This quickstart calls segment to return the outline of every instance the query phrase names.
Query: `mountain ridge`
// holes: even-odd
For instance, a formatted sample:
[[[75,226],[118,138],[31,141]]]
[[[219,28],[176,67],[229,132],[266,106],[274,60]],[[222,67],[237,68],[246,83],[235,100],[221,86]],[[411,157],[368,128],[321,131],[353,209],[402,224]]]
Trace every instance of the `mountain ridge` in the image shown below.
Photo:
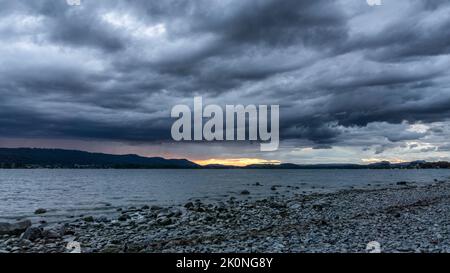
[[[76,150],[54,149],[30,148],[0,148],[0,163],[3,167],[7,166],[16,168],[25,167],[34,168],[32,167],[73,168],[198,168],[199,165],[186,159],[167,159],[160,157],[144,157],[134,154],[117,155],[101,153],[95,153]]]
[[[450,163],[445,161],[435,162],[428,162],[421,160],[409,162],[397,163],[391,163],[387,161],[383,161],[366,165],[341,163],[319,164],[295,164],[291,163],[273,164],[254,164],[243,167],[214,164],[202,166],[186,159],[166,159],[162,157],[145,157],[134,154],[114,155],[115,154],[98,153],[76,150],[56,149],[34,148],[0,148],[0,169],[11,168],[90,168],[95,169],[106,168],[129,169],[149,169],[162,168],[185,169],[409,169],[450,168]]]

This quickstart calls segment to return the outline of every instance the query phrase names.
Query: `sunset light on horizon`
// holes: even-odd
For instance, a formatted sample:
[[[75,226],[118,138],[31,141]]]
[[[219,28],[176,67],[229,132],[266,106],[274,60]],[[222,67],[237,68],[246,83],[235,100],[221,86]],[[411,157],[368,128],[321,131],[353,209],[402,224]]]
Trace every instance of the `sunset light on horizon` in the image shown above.
[[[255,158],[239,158],[221,159],[211,158],[213,159],[201,160],[193,160],[193,162],[202,166],[214,164],[216,165],[235,166],[242,167],[254,164],[281,164],[281,162],[277,160],[267,160]]]

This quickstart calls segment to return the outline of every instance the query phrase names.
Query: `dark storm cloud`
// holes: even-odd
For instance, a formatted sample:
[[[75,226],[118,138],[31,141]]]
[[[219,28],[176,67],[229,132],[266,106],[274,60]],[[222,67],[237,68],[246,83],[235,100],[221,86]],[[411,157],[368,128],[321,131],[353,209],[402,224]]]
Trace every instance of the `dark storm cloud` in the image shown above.
[[[11,1],[0,0],[0,129],[2,136],[77,138],[136,141],[170,140],[170,109],[174,104],[191,103],[193,95],[202,95],[210,101],[220,104],[281,104],[281,135],[283,140],[308,141],[317,150],[328,150],[336,145],[376,146],[379,153],[390,146],[371,137],[370,124],[379,124],[380,139],[392,143],[416,140],[442,135],[435,126],[424,132],[398,132],[398,127],[390,128],[389,123],[408,128],[403,124],[447,122],[450,116],[450,41],[446,31],[450,26],[450,3],[446,1],[385,1],[384,6],[373,8],[358,0],[274,1],[207,0],[187,1],[104,1],[84,0],[79,8],[68,6],[64,0]]]
[[[65,46],[72,46],[77,47],[82,46],[99,48],[103,50],[114,51],[121,49],[125,46],[125,40],[99,19],[97,12],[86,12],[83,10],[78,10],[68,5],[63,1],[42,0],[36,1],[15,1],[3,0],[0,4],[4,7],[3,14],[7,16],[21,15],[38,16],[43,20],[44,25],[41,33],[35,33],[35,40],[43,42],[51,42]],[[93,1],[86,1],[85,5],[97,9],[97,4]],[[16,21],[10,23],[14,24],[21,23]],[[21,20],[21,18],[13,18],[11,19]],[[17,2],[12,5],[11,2]],[[96,11],[101,12],[101,10]]]
[[[450,152],[450,143],[449,145],[445,145],[438,147],[438,151]]]
[[[236,12],[219,16],[220,12],[203,12],[200,16],[201,20],[195,20],[192,29],[201,32],[205,31],[222,34],[227,42],[234,42],[240,45],[245,44],[253,44],[258,43],[269,46],[276,46],[285,47],[294,44],[303,44],[311,46],[316,46],[334,44],[341,40],[345,40],[346,36],[345,27],[345,19],[339,10],[336,13],[336,7],[333,1],[326,0],[308,1],[287,0],[281,4],[277,1],[259,1],[255,2],[247,1],[234,2],[239,8],[229,7]]]
[[[315,150],[328,149],[332,149],[332,146],[328,145],[318,145],[313,147],[311,147]]]
[[[442,0],[430,0],[426,1],[412,1],[411,5],[415,5],[414,13],[403,17],[394,23],[385,25],[381,30],[379,35],[371,36],[361,35],[358,39],[354,41],[356,48],[372,49],[374,52],[368,55],[379,60],[392,61],[403,59],[440,55],[450,53],[450,37],[447,35],[443,35],[450,26],[450,22],[448,18],[444,18],[445,14],[448,14],[448,1]]]

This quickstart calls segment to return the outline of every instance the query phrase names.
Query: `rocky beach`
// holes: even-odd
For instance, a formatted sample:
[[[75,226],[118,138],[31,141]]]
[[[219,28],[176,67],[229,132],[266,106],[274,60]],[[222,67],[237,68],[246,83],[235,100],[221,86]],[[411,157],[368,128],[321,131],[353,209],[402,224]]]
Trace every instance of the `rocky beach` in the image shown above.
[[[450,181],[435,181],[431,184],[418,184],[407,182],[400,182],[387,186],[342,190],[332,193],[320,193],[306,194],[292,186],[272,187],[272,195],[264,199],[252,199],[252,188],[265,186],[258,183],[251,185],[237,198],[231,197],[223,202],[209,202],[205,200],[194,200],[180,206],[150,206],[119,208],[114,216],[92,216],[86,215],[47,225],[44,220],[37,224],[25,219],[12,223],[0,223],[0,253],[55,253],[68,252],[101,253],[184,252],[191,253],[215,252],[263,253],[302,252],[367,252],[368,242],[378,242],[382,252],[450,252]],[[45,219],[46,209],[40,209],[35,212]]]

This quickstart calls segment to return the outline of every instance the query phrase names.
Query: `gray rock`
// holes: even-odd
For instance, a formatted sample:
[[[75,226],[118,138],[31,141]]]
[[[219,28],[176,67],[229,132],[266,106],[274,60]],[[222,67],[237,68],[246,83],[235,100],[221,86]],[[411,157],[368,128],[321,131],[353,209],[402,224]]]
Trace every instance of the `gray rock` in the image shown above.
[[[84,217],[83,220],[83,221],[88,222],[94,222],[94,218],[91,216],[86,216],[88,217]]]
[[[13,252],[17,252],[21,249],[20,248],[16,246],[12,248],[11,251]]]
[[[25,239],[21,239],[19,243],[21,246],[26,248],[31,246],[32,244],[33,243],[29,240]]]
[[[99,252],[104,253],[118,253],[122,251],[122,247],[118,245],[110,244],[108,244]]]
[[[75,233],[71,227],[68,225],[66,224],[62,224],[58,226],[53,230],[56,230],[61,236],[70,235],[74,235]]]
[[[57,239],[63,236],[62,235],[62,234],[56,230],[51,229],[47,229],[42,232],[43,237],[50,239]]]
[[[158,210],[161,210],[163,208],[161,207],[156,205],[152,205],[150,208],[150,210],[154,211]]]
[[[172,208],[171,210],[170,208],[170,215],[171,213],[170,217],[179,217],[183,215],[183,213],[180,209],[176,208]]]
[[[226,211],[227,209],[227,205],[226,207],[225,203],[221,202],[218,202],[215,207],[215,209],[219,211],[220,212]]]
[[[242,192],[241,190],[241,195],[248,195],[251,193],[247,190],[243,190]]]
[[[281,202],[272,202],[271,204],[270,202],[270,207],[273,208],[278,209],[282,209],[287,207],[287,205]]]
[[[329,206],[329,204],[325,202],[316,202],[316,203],[312,205],[312,208],[317,211],[321,211],[327,207]]]
[[[129,253],[138,253],[146,247],[146,246],[145,242],[129,242],[131,243],[127,243],[125,247],[125,251]]]
[[[21,239],[26,240],[34,241],[43,237],[42,229],[37,227],[28,227],[25,231],[20,237]]]
[[[194,208],[194,211],[202,213],[207,211],[207,209],[203,207],[199,207],[201,206]]]
[[[157,218],[166,217],[170,217],[174,214],[168,209],[163,209],[165,210],[161,210],[157,215]]]
[[[14,223],[0,223],[0,235],[5,235],[3,234],[12,235],[19,235],[24,232],[27,228],[31,226],[31,221],[29,220],[25,220]]]
[[[300,204],[296,203],[292,204],[290,204],[289,207],[290,209],[295,210],[301,209],[302,206]]]
[[[105,223],[109,222],[108,218],[105,216],[99,216],[101,217],[97,217],[95,220],[96,222]]]
[[[164,226],[166,226],[172,224],[173,222],[171,218],[167,218],[163,217],[158,219],[157,220],[157,224]]]
[[[34,213],[37,214],[43,214],[47,212],[47,210],[43,208],[40,208],[36,209]]]

